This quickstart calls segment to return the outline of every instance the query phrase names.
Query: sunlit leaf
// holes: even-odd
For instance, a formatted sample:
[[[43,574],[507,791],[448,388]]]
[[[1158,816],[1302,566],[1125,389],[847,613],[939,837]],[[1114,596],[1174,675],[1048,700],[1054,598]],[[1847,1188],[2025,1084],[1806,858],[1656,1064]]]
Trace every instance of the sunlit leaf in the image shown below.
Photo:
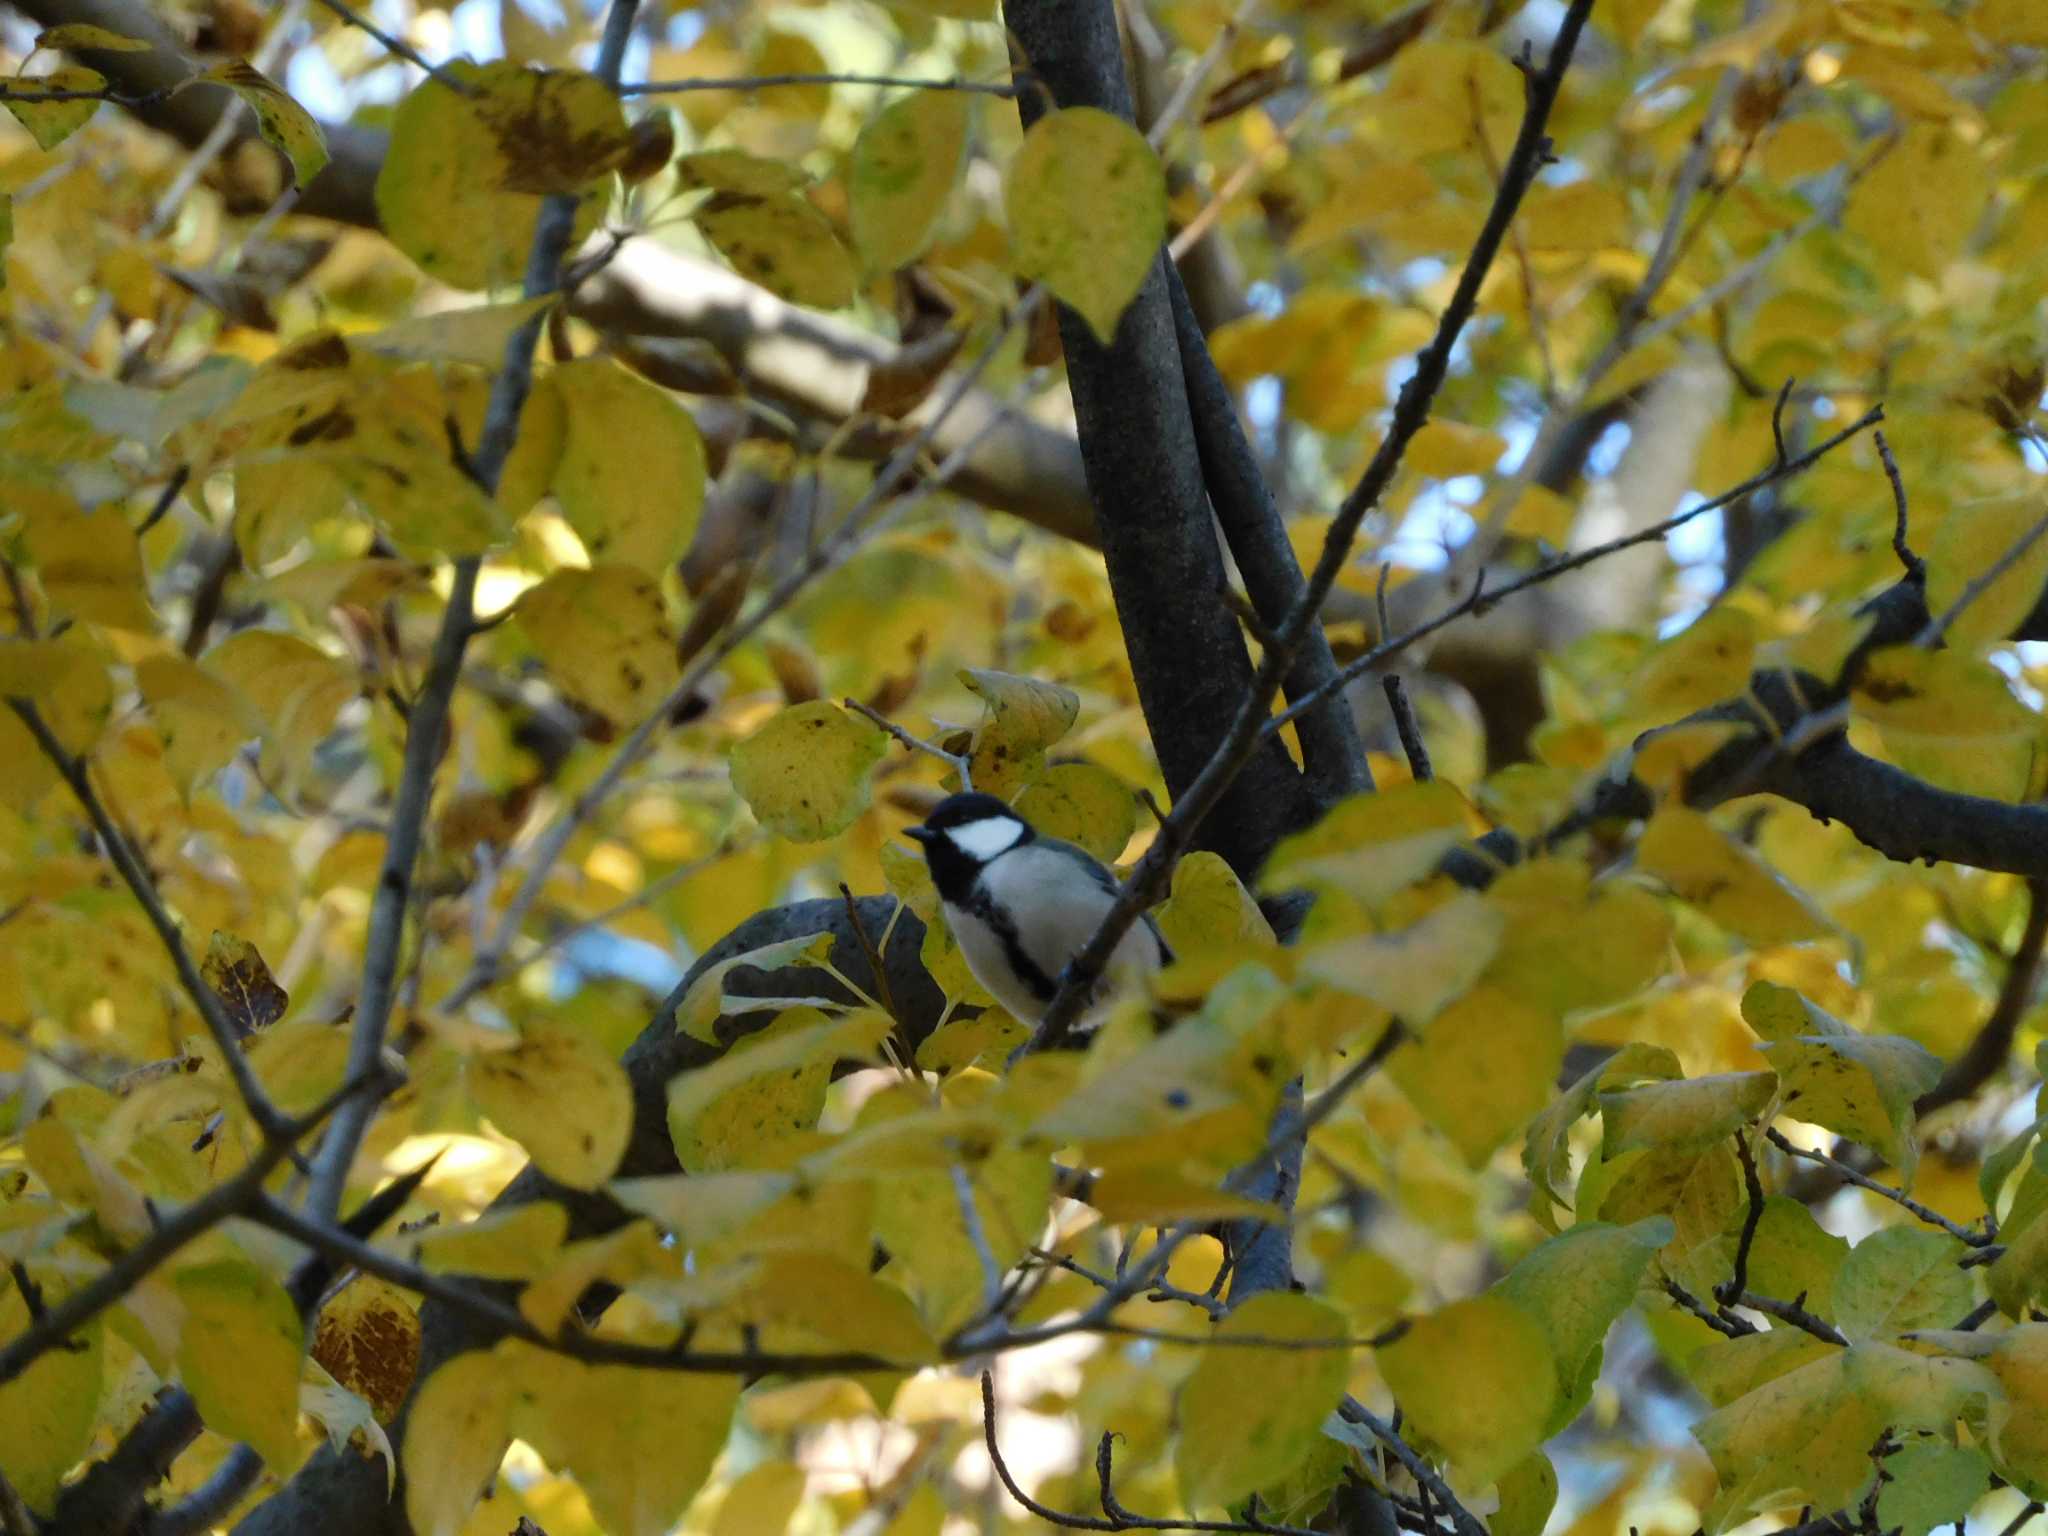
[[[623,1069],[609,1054],[580,1034],[560,1030],[529,1033],[511,1050],[480,1052],[472,1057],[467,1068],[467,1085],[479,1108],[529,1151],[540,1169],[559,1182],[578,1189],[595,1188],[615,1172],[632,1128],[632,1091]]]

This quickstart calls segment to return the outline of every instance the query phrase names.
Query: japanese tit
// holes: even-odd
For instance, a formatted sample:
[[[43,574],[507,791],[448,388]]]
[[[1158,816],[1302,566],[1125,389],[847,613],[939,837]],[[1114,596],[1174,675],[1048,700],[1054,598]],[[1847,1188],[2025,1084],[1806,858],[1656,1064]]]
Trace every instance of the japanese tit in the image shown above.
[[[1088,943],[1118,894],[1118,882],[1105,866],[1082,848],[1040,833],[1006,803],[985,793],[960,793],[947,798],[906,835],[921,846],[950,927],[976,980],[1008,1011],[1027,1026],[1039,1023],[1070,960]],[[1174,958],[1149,912],[1127,930],[1106,966],[1105,983],[1148,975]]]

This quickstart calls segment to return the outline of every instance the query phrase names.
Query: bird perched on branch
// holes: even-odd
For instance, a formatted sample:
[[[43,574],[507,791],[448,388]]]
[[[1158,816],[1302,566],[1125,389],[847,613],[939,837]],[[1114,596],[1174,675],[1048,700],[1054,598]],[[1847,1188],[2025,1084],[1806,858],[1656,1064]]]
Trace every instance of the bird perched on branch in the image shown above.
[[[976,980],[1008,1011],[1027,1026],[1040,1022],[1070,961],[1088,943],[1118,895],[1118,883],[1108,868],[1082,848],[1038,832],[1024,817],[993,795],[969,792],[950,796],[904,834],[921,846],[952,931]],[[1116,982],[1150,975],[1174,958],[1149,912],[1129,928],[1111,955],[1098,996]]]

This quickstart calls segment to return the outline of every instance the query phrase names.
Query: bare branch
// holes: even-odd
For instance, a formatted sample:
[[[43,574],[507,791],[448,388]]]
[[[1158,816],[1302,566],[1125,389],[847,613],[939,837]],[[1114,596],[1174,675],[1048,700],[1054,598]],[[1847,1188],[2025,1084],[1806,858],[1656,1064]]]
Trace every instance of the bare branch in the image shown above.
[[[1875,447],[1892,491],[1895,508],[1895,525],[1892,544],[1895,553],[1908,577],[1925,577],[1925,563],[1911,548],[1908,542],[1909,512],[1907,496],[1900,471],[1882,429],[1874,434]]]
[[[1381,680],[1403,749],[1409,763],[1412,778],[1419,783],[1433,782],[1433,768],[1417,716],[1399,674],[1389,673]]]
[[[473,96],[477,94],[476,88],[452,75],[443,68],[426,59],[403,40],[383,30],[357,10],[339,0],[318,0],[322,5],[346,24],[367,34],[390,54],[422,70],[441,84],[460,95]]]
[[[1745,1291],[1736,1298],[1735,1304],[1749,1308],[1784,1322],[1828,1343],[1847,1348],[1849,1341],[1839,1330],[1804,1307],[1805,1292],[1790,1303]]]
[[[1462,1505],[1450,1488],[1435,1471],[1393,1428],[1356,1399],[1348,1395],[1339,1402],[1338,1413],[1343,1419],[1366,1429],[1381,1442],[1417,1483],[1449,1516],[1457,1536],[1486,1536],[1486,1527]]]
[[[405,754],[371,913],[348,1061],[352,1077],[370,1073],[380,1058],[393,1002],[413,878],[453,695],[473,629],[475,589],[481,560],[472,554],[455,560],[450,594],[435,641],[428,673],[408,715]],[[520,415],[531,387],[533,355],[545,318],[537,313],[510,336],[489,399],[473,469],[484,492],[494,492],[516,439]],[[374,1105],[358,1100],[346,1103],[322,1145],[307,1197],[308,1209],[321,1219],[335,1215]],[[535,298],[557,291],[579,201],[573,194],[548,197],[536,225],[524,283],[526,297]],[[597,77],[615,87],[639,0],[612,0],[596,65]]]
[[[1824,1152],[1799,1147],[1773,1127],[1765,1132],[1773,1146],[1789,1156],[1825,1166],[1845,1181],[1892,1201],[1925,1223],[1937,1227],[1971,1247],[1984,1248],[1992,1242],[1990,1236],[1961,1225],[1933,1210],[1900,1190],[1881,1183]]]
[[[916,737],[864,702],[848,697],[842,701],[844,707],[864,717],[891,736],[908,750],[924,753],[937,758],[959,775],[963,788],[971,789],[971,763],[967,757]]]
[[[764,89],[843,85],[934,90],[982,94],[1012,100],[1026,87],[1016,81],[976,81],[957,78],[930,78],[852,73],[787,73],[719,78],[693,77],[662,81],[631,82],[618,86],[618,94],[624,97],[678,94],[712,91],[746,92]]]
[[[1745,1217],[1733,1262],[1731,1279],[1716,1289],[1716,1296],[1725,1308],[1746,1293],[1750,1255],[1765,1205],[1765,1196],[1759,1176],[1754,1152],[1744,1131],[1738,1130],[1735,1135],[1736,1148],[1743,1172],[1746,1197]]]
[[[2030,1008],[2041,972],[2044,947],[2048,942],[2048,881],[2037,878],[2028,881],[2028,912],[2021,938],[2009,961],[1993,1009],[1966,1049],[1950,1063],[1937,1085],[1915,1103],[1915,1114],[1923,1117],[1944,1106],[1967,1099],[2009,1060],[2019,1024]]]

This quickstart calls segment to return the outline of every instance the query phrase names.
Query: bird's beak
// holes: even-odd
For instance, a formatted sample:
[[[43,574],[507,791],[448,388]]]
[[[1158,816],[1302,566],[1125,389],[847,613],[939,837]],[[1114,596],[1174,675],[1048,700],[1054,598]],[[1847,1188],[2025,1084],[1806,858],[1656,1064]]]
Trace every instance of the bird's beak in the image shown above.
[[[938,835],[926,826],[920,824],[906,827],[903,832],[904,836],[921,845],[927,845]]]

